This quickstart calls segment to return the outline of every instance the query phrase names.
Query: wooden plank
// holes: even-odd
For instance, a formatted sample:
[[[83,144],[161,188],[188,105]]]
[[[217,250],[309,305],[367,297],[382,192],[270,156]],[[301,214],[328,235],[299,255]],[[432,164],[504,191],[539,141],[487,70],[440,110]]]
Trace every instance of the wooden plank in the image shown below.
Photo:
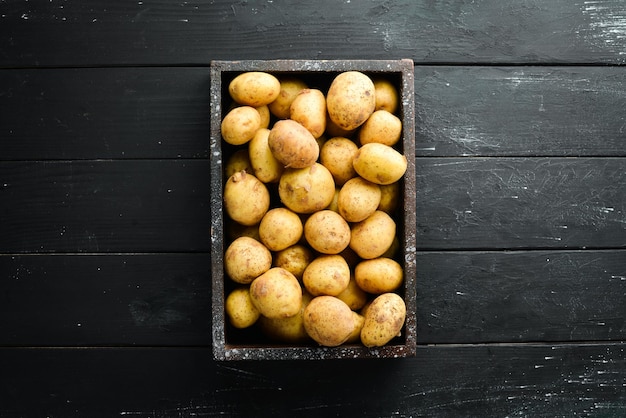
[[[626,340],[626,321],[624,317],[624,296],[626,292],[626,250],[587,251],[450,252],[419,252],[417,258],[417,292],[418,342],[423,343],[451,343]]]
[[[0,78],[0,137],[4,138],[0,160],[176,158],[206,158],[208,154],[209,121],[207,114],[210,100],[208,87],[209,77],[207,69],[174,67],[160,68],[107,68],[24,70],[5,70]],[[416,151],[418,156],[625,156],[626,96],[626,74],[618,67],[543,67],[415,66],[416,114]]]
[[[261,59],[274,57],[312,59],[411,58],[418,62],[471,63],[624,63],[626,46],[626,5],[620,0],[527,2],[494,0],[475,2],[452,0],[432,2],[405,0],[390,3],[334,2],[327,4],[294,2],[290,0],[233,2],[225,0],[204,0],[176,3],[161,0],[136,2],[102,0],[86,2],[69,0],[59,4],[52,2],[4,2],[0,7],[0,67],[45,66],[207,64],[210,59]]]
[[[0,269],[3,273],[3,290],[0,296],[0,346],[17,346],[158,345],[173,346],[210,344],[210,254],[196,254],[124,254],[48,255],[0,255]]]
[[[626,411],[625,383],[626,379],[625,344],[618,343],[592,345],[450,346],[419,347],[416,358],[354,361],[312,361],[215,363],[207,348],[187,349],[0,349],[2,403],[0,411],[1,416],[88,416],[93,417],[128,416],[139,417],[246,416],[360,416],[369,417],[392,416],[622,416]]]
[[[171,68],[105,68],[30,70],[5,70],[0,77],[0,136],[3,140],[0,160],[59,159],[189,158],[208,157],[209,97],[209,74],[206,68]]]
[[[4,162],[0,164],[0,212],[4,231],[0,239],[0,253],[64,251],[81,252],[209,251],[208,231],[210,226],[208,160],[114,160],[101,161]],[[624,248],[626,244],[626,196],[622,192],[626,186],[626,158],[418,158],[416,164],[418,249],[610,248]]]
[[[626,156],[626,121],[626,74],[621,67],[478,67],[415,66],[416,117],[416,153],[423,156],[513,156]]]
[[[554,248],[626,248],[626,242],[626,162],[624,158],[548,158],[417,158],[416,166],[417,216],[417,244],[420,249],[488,249]]]
[[[5,278],[0,299],[0,346],[71,346],[152,345],[173,346],[210,344],[210,254],[161,254],[102,254],[0,255],[0,270]],[[456,252],[419,252],[417,256],[417,316],[419,344],[560,341],[602,341],[626,339],[626,325],[623,313],[623,296],[626,291],[626,254],[624,250],[585,251]]]
[[[0,222],[3,231],[0,235],[0,252],[9,253],[36,252],[183,252],[208,252],[210,247],[209,233],[210,223],[209,200],[209,164],[207,160],[106,160],[102,161],[66,161],[6,162],[0,163]]]

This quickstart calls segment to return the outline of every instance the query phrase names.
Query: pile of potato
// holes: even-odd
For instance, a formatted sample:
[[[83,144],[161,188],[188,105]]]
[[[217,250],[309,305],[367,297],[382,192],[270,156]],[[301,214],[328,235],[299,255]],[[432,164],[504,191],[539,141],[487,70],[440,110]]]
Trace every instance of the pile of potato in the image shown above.
[[[223,192],[227,246],[224,256],[225,273],[232,283],[225,301],[225,310],[230,323],[237,328],[259,327],[271,340],[293,343],[312,341],[330,347],[359,342],[368,347],[383,346],[401,333],[406,317],[406,303],[397,293],[403,282],[403,268],[395,259],[400,246],[392,214],[398,209],[400,182],[407,168],[407,158],[394,147],[401,139],[402,123],[396,113],[399,108],[398,92],[390,80],[373,78],[357,70],[336,74],[325,91],[294,75],[275,75],[265,72],[247,72],[237,75],[227,87],[233,103],[221,121],[221,136],[233,152],[225,164],[225,182]]]

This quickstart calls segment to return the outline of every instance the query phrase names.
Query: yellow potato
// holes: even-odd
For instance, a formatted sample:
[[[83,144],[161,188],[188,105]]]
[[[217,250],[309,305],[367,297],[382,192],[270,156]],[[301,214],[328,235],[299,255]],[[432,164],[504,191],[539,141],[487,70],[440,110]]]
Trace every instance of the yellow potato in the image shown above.
[[[346,71],[336,76],[330,86],[327,95],[327,108],[330,119],[341,128],[345,130],[351,130],[355,129],[365,122],[374,111],[376,102],[374,85],[371,79],[366,75],[357,71]]]
[[[396,235],[396,225],[392,218],[384,212],[380,211],[376,211],[363,221],[353,224],[351,228],[351,233],[350,246],[362,259],[372,259],[382,256],[391,246]]]
[[[348,263],[348,264],[352,270],[361,260],[361,259],[348,245],[344,250],[339,253]]]
[[[286,169],[279,181],[278,191],[281,202],[288,208],[297,213],[304,214],[312,213],[323,209],[329,206],[333,199],[335,192],[335,185],[331,173],[322,165],[318,163],[314,163],[311,167],[297,169],[293,168]]]
[[[402,131],[402,122],[398,117],[385,110],[378,110],[373,113],[361,127],[358,136],[361,145],[374,142],[381,143],[389,146],[393,146],[400,140]]]
[[[254,176],[243,171],[234,174],[228,179],[224,187],[223,197],[224,203],[224,209],[230,218],[243,225],[253,225],[258,224],[269,208],[270,202],[270,195],[266,186]]]
[[[373,259],[363,260],[356,267],[354,273],[355,280],[359,287],[366,292],[373,294],[379,294],[392,292],[399,288],[403,281],[403,270],[401,265],[393,259],[382,257]]]
[[[314,257],[313,252],[307,246],[300,244],[296,244],[281,251],[276,252],[274,258],[274,266],[283,268],[292,273],[297,279],[301,280],[305,269]]]
[[[279,251],[296,244],[302,236],[303,232],[303,225],[301,219],[297,214],[286,208],[278,207],[268,211],[262,219],[259,226],[259,235],[262,243],[271,251]]]
[[[239,237],[230,244],[225,252],[224,259],[224,266],[226,275],[235,282],[242,284],[249,284],[256,278],[270,269],[272,264],[272,254],[264,245],[252,238],[248,237]]]
[[[260,313],[252,303],[249,292],[249,288],[247,287],[239,287],[230,292],[225,301],[225,311],[230,323],[236,328],[246,328],[251,326],[256,323],[260,316]]]
[[[365,320],[361,332],[361,342],[367,347],[377,347],[385,345],[395,337],[400,336],[406,317],[406,306],[402,298],[398,295],[394,293],[384,293],[374,299],[368,307],[365,316]]]
[[[333,199],[326,209],[329,210],[331,210],[338,213],[339,211],[337,203],[338,202],[339,188],[336,188],[335,191],[335,195],[334,193]]]
[[[284,166],[276,159],[272,153],[268,142],[270,130],[261,128],[256,133],[248,145],[248,149],[249,161],[255,176],[263,183],[272,183],[278,181],[284,170]]]
[[[359,287],[354,278],[354,276],[352,276],[346,289],[336,296],[338,298],[346,303],[351,309],[351,310],[356,311],[364,307],[369,297],[365,291]]]
[[[361,177],[354,177],[346,182],[340,190],[337,201],[338,211],[348,222],[360,222],[368,217],[378,208],[381,197],[381,191],[379,185],[366,180]]]
[[[374,183],[381,185],[385,185],[393,183],[399,180],[405,174],[407,167],[407,160],[405,156],[390,146],[378,143],[370,143],[361,146],[353,161],[353,166],[356,172],[362,177]]]
[[[300,91],[307,88],[307,84],[303,81],[297,78],[291,77],[279,77],[280,87],[280,92],[277,98],[273,102],[268,105],[270,112],[279,119],[286,119],[290,118],[290,108],[291,104]]]
[[[259,113],[254,107],[246,106],[241,106],[234,108],[226,114],[221,123],[221,134],[225,142],[234,145],[241,145],[245,144],[251,140],[256,132],[261,126],[261,117]]]
[[[376,103],[375,110],[385,110],[391,113],[395,113],[399,106],[399,95],[397,90],[393,83],[386,79],[382,78],[375,78],[373,81],[374,83],[376,99]]]
[[[396,235],[391,245],[388,250],[384,253],[383,253],[381,257],[384,257],[394,259],[398,253],[398,252],[401,248],[401,245],[398,236]]]
[[[252,238],[260,242],[260,238],[258,224],[252,225],[243,225],[235,221],[230,218],[226,217],[225,221],[225,232],[227,237],[231,242],[237,238],[244,236]]]
[[[237,172],[241,171],[245,171],[248,173],[253,173],[253,168],[249,156],[248,149],[242,148],[234,152],[228,159],[224,168],[224,178],[227,179],[231,176]]]
[[[273,340],[283,342],[297,344],[309,341],[311,340],[304,327],[303,314],[306,307],[312,299],[312,296],[305,291],[302,296],[302,302],[300,311],[294,316],[282,318],[269,318],[262,316],[259,319],[259,324],[261,329],[264,334]]]
[[[305,330],[311,338],[321,345],[332,347],[341,345],[349,338],[355,329],[355,317],[349,307],[342,301],[332,296],[323,295],[313,298],[305,309],[303,318]]]
[[[378,209],[387,213],[392,214],[397,208],[400,202],[401,196],[401,186],[400,182],[395,182],[393,183],[379,186],[381,191],[381,200]]]
[[[262,315],[269,318],[273,318],[290,317],[297,314],[301,308],[302,298],[302,289],[298,281],[293,274],[282,268],[273,267],[252,281],[250,285],[250,295],[252,302]]]
[[[240,74],[233,79],[229,84],[229,92],[231,97],[239,104],[257,107],[267,105],[272,102],[278,97],[281,88],[280,83],[276,77],[268,73],[252,71]]]
[[[303,283],[308,292],[314,296],[325,295],[335,296],[339,294],[347,288],[350,281],[350,269],[346,261],[340,255],[321,255],[316,258],[308,265],[303,274]]]
[[[312,166],[317,160],[319,156],[319,146],[316,140],[310,132],[302,124],[290,119],[277,121],[270,131],[268,139],[268,144],[273,155],[279,161],[287,168],[303,168]]]
[[[355,133],[356,129],[351,129],[347,130],[340,127],[331,119],[327,111],[326,120],[326,134],[330,137],[341,137],[350,138]]]
[[[355,328],[351,334],[345,342],[347,344],[351,344],[360,342],[360,336],[362,328],[364,324],[365,320],[364,316],[363,316],[356,312],[352,312],[355,324]]]
[[[343,137],[333,137],[324,143],[320,150],[320,161],[332,174],[336,184],[340,186],[350,179],[357,175],[353,165],[353,161],[358,151],[358,146],[350,139]]]
[[[323,93],[317,89],[303,89],[294,99],[290,107],[290,118],[304,126],[312,134],[314,138],[320,138],[326,129],[326,99]]]
[[[306,221],[304,225],[304,235],[306,240],[313,249],[322,254],[338,254],[345,250],[350,243],[351,237],[350,226],[341,215],[336,212],[329,210],[322,210],[312,214]]]
[[[260,128],[264,128],[266,129],[269,127],[271,119],[271,114],[267,105],[263,105],[265,106],[255,107],[255,108],[258,112],[260,116],[261,120],[260,124]]]

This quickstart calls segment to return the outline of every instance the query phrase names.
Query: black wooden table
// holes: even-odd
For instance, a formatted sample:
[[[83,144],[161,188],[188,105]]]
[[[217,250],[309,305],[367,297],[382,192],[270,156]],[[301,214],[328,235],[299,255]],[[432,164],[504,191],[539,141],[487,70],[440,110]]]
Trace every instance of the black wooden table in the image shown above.
[[[137,417],[248,416],[596,416],[626,416],[626,2],[619,0],[496,0],[295,2],[286,0],[240,1],[1,0],[0,13],[0,417],[132,416]],[[349,361],[214,362],[210,350],[209,67],[210,60],[273,59],[413,59],[415,68],[418,263],[417,285],[418,348],[416,358]]]

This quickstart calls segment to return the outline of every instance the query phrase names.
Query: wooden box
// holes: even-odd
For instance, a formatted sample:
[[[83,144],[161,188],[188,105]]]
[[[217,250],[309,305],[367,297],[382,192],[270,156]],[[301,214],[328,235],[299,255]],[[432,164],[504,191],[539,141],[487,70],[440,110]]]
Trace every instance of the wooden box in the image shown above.
[[[214,358],[220,360],[268,360],[370,358],[412,357],[416,350],[416,245],[414,132],[414,69],[412,60],[373,61],[369,60],[280,60],[256,61],[213,61],[210,68],[211,80],[210,91],[211,95],[210,178],[211,189],[212,293],[212,341]],[[402,200],[394,217],[401,246],[397,260],[404,268],[404,283],[399,292],[407,305],[407,317],[401,335],[383,347],[371,348],[358,344],[335,347],[322,347],[315,344],[293,346],[276,344],[253,330],[237,330],[230,325],[224,311],[225,295],[230,285],[224,271],[224,252],[227,246],[224,230],[225,218],[223,210],[224,165],[234,151],[233,147],[223,142],[220,131],[221,120],[228,110],[231,102],[228,92],[228,83],[238,74],[248,71],[262,71],[277,75],[295,75],[321,89],[327,88],[335,75],[348,70],[360,71],[371,76],[383,76],[394,83],[400,95],[401,104],[398,114],[403,124],[402,138],[395,148],[407,156],[408,168],[402,180]]]

